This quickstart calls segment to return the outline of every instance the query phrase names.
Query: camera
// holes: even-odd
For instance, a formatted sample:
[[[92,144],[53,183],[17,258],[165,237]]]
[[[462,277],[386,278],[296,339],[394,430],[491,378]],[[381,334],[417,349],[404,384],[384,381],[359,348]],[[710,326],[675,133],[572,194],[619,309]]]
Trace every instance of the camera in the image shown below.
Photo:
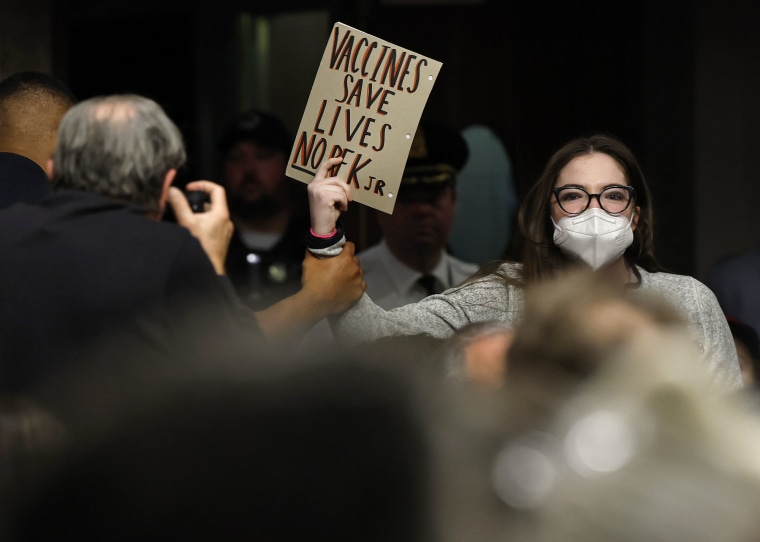
[[[205,212],[205,204],[210,203],[210,199],[208,194],[206,192],[198,190],[193,191],[188,189],[185,194],[191,209],[195,213],[200,213]]]

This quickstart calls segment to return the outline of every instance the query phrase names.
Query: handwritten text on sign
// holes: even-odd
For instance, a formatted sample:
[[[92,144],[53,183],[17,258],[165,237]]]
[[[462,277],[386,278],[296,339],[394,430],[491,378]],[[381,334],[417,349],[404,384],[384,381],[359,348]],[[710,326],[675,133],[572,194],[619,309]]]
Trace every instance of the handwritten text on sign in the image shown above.
[[[354,200],[387,213],[392,212],[401,177],[422,112],[442,65],[438,62],[381,40],[340,23],[335,23],[324,53],[291,154],[287,174],[292,178],[309,183],[322,162],[330,157],[341,156],[343,161],[336,173],[352,187]]]

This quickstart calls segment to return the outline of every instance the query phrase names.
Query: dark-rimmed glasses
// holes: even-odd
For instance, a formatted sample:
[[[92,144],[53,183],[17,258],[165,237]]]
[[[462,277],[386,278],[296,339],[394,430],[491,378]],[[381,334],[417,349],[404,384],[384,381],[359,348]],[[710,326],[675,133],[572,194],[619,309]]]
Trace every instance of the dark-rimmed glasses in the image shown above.
[[[589,206],[592,198],[596,198],[601,208],[608,213],[612,215],[617,215],[625,211],[636,196],[635,189],[630,186],[613,185],[607,187],[597,194],[591,194],[581,187],[573,186],[566,186],[554,188],[553,191],[557,202],[562,210],[570,215],[577,215],[585,211]]]

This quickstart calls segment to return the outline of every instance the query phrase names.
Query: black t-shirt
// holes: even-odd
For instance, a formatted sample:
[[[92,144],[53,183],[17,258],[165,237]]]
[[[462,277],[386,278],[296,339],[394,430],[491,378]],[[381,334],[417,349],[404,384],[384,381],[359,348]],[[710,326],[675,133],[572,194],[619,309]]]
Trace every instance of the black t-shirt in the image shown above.
[[[262,310],[299,291],[301,287],[302,265],[306,248],[306,236],[310,224],[308,212],[301,213],[297,211],[293,214],[286,230],[276,244],[268,250],[250,249],[244,244],[240,232],[236,231],[231,241],[225,265],[227,273],[242,301],[254,310]]]

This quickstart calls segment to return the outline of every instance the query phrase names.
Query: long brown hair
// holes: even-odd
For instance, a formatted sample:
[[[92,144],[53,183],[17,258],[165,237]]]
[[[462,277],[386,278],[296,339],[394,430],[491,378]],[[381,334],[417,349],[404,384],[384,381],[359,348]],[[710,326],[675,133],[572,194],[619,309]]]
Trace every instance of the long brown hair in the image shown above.
[[[599,134],[572,139],[552,155],[538,180],[526,195],[519,209],[518,226],[524,239],[522,249],[523,279],[526,284],[549,277],[567,265],[568,259],[553,242],[554,229],[550,219],[549,207],[555,185],[562,169],[576,157],[600,152],[608,155],[620,165],[628,182],[636,191],[635,204],[640,210],[632,244],[623,255],[630,265],[638,265],[651,272],[662,270],[654,255],[653,216],[650,192],[640,167],[632,152],[618,139],[609,135]]]
[[[466,282],[485,276],[496,274],[510,283],[532,284],[537,281],[550,278],[566,267],[570,261],[553,242],[554,227],[551,221],[549,207],[553,197],[552,191],[563,168],[576,157],[602,152],[614,159],[621,167],[628,182],[636,191],[635,204],[640,210],[632,244],[623,255],[631,266],[638,265],[651,272],[664,270],[654,256],[653,216],[650,192],[640,167],[634,155],[622,141],[610,135],[597,134],[587,137],[573,138],[552,155],[539,178],[522,200],[518,214],[518,226],[521,237],[520,259],[523,266],[521,280],[499,271],[500,262],[492,262],[484,266]]]

